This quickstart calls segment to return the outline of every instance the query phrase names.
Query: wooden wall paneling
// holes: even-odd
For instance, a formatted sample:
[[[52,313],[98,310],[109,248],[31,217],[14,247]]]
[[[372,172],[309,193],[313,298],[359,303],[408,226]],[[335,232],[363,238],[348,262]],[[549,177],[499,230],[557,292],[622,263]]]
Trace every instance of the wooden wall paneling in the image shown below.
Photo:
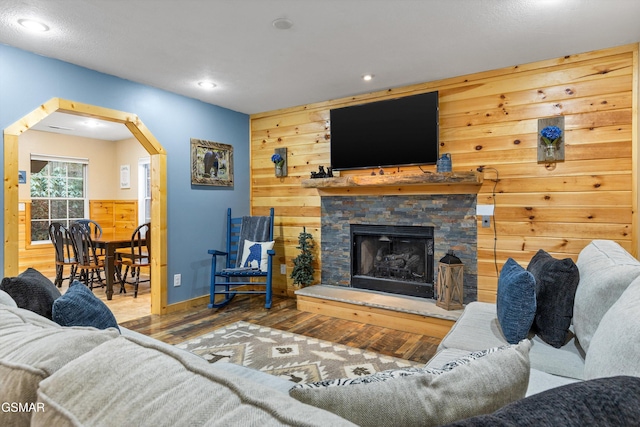
[[[329,110],[333,108],[437,90],[440,96],[440,151],[451,153],[454,171],[471,171],[483,164],[485,181],[478,194],[478,204],[497,204],[490,228],[482,228],[478,221],[478,300],[494,301],[497,287],[496,263],[499,270],[508,257],[512,257],[525,266],[538,249],[544,249],[556,256],[576,259],[579,251],[594,238],[612,239],[634,252],[638,242],[636,226],[638,144],[638,43],[473,74],[251,115],[251,146],[252,210],[263,210],[275,205],[278,227],[279,262],[286,262],[290,272],[292,258],[296,255],[297,232],[304,224],[320,244],[320,196],[298,186],[319,165],[329,166],[330,129]],[[537,119],[560,115],[565,117],[565,161],[548,168],[537,164]],[[274,178],[270,155],[279,147],[288,147],[289,177],[282,179]],[[290,279],[281,276],[276,279],[278,290],[291,294],[294,289]],[[418,170],[411,167],[387,168],[388,174]],[[366,170],[341,172],[346,175],[371,173]],[[435,170],[435,166],[426,166],[425,170]]]
[[[632,230],[637,232],[640,228],[638,217],[638,212],[640,208],[639,184],[640,176],[639,172],[640,164],[639,146],[640,142],[640,62],[639,53],[640,43],[638,43],[633,53],[633,67],[634,71],[632,79],[632,123],[631,127],[632,131],[632,163],[633,167],[632,174],[632,206],[633,210],[632,219]],[[637,258],[640,254],[640,239],[636,238],[635,239],[631,252]]]
[[[19,237],[18,248],[18,256],[19,262],[18,271],[22,272],[30,267],[36,269],[46,276],[52,278],[55,276],[55,254],[52,244],[42,244],[34,245],[30,244],[31,234],[28,228],[29,223],[26,219],[31,217],[30,208],[30,201],[20,202],[24,204],[25,210],[18,210],[19,220],[18,233]]]
[[[55,275],[55,256],[52,244],[30,244],[30,234],[28,229],[30,214],[30,202],[26,201],[24,210],[19,211],[18,245],[19,267],[19,273],[30,267],[35,268],[52,279]],[[90,212],[89,217],[97,221],[104,230],[114,229],[116,226],[120,229],[124,228],[133,230],[137,223],[137,201],[93,200],[89,200]]]
[[[92,200],[89,202],[90,208],[90,218],[99,223],[104,230],[129,230],[133,231],[138,225],[138,218],[137,201],[133,200]]]
[[[138,225],[138,220],[137,201],[125,200],[127,201],[114,201],[114,222],[115,228],[119,230],[126,229],[133,231]]]
[[[89,217],[100,224],[103,229],[114,229],[115,227],[114,205],[113,201],[107,200],[90,200],[89,205]]]

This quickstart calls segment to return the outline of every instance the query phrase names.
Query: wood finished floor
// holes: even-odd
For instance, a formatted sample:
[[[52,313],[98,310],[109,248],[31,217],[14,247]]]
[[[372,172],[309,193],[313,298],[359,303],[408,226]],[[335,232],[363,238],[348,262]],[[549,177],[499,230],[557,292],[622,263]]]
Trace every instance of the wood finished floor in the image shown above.
[[[114,293],[111,300],[107,300],[105,288],[95,287],[92,292],[107,305],[114,315],[119,324],[123,322],[149,315],[151,312],[151,302],[150,287],[148,282],[144,282],[139,285],[139,290],[137,299],[133,297],[133,285],[126,284],[127,293],[119,293],[120,287],[119,283],[114,285]],[[68,288],[68,281],[65,280],[59,289],[61,293],[65,293]],[[53,283],[53,278],[49,278],[51,279]]]
[[[271,309],[264,309],[264,296],[239,295],[228,305],[220,309],[208,309],[206,305],[186,311],[163,315],[149,315],[120,323],[124,327],[152,337],[173,345],[193,338],[237,321],[244,321],[303,335],[418,362],[426,363],[435,353],[441,339],[424,335],[403,332],[387,328],[365,324],[296,310],[296,299],[273,296],[273,304]]]

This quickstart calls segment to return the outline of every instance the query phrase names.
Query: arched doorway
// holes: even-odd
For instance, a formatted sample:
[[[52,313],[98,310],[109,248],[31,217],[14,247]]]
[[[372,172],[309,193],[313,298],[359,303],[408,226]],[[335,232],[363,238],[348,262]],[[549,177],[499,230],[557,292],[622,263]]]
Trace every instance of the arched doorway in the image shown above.
[[[18,198],[18,173],[19,136],[49,115],[55,112],[61,112],[124,124],[150,155],[151,161],[151,189],[152,193],[151,210],[152,235],[156,236],[152,241],[151,274],[154,278],[151,288],[151,314],[162,314],[166,312],[167,300],[167,290],[166,213],[167,209],[166,194],[166,153],[163,148],[135,114],[79,103],[54,97],[4,130],[4,229],[4,276],[15,276],[19,274],[18,261]]]

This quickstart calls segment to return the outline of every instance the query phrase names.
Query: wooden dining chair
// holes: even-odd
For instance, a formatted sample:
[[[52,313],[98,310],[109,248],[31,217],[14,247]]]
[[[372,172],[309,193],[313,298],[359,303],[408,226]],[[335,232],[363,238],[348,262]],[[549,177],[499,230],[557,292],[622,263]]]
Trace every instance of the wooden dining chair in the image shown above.
[[[93,220],[89,219],[79,219],[73,222],[80,224],[85,227],[87,231],[91,234],[92,238],[101,237],[103,232],[102,228],[99,223]],[[104,249],[100,248],[96,248],[96,251],[99,256],[105,256]]]
[[[93,238],[102,236],[102,228],[99,223],[93,220],[89,219],[79,219],[73,222],[83,225]]]
[[[140,282],[150,282],[151,278],[143,280],[140,279],[140,271],[142,267],[150,267],[150,262],[151,234],[150,223],[146,223],[137,227],[132,234],[129,247],[116,251],[117,257],[115,261],[116,273],[119,279],[121,286],[120,292],[126,292],[125,283],[134,284],[134,297],[136,299]],[[127,282],[127,276],[130,270],[131,281]],[[123,275],[122,273],[122,266],[126,267]]]
[[[73,243],[77,265],[77,270],[80,270],[79,278],[91,289],[98,286],[94,285],[99,282],[99,287],[104,287],[105,283],[102,278],[101,273],[104,269],[104,259],[99,256],[96,251],[96,247],[91,235],[87,230],[84,225],[77,223],[73,223],[69,229],[70,236]]]
[[[48,232],[50,239],[54,247],[55,255],[56,274],[54,283],[57,287],[61,287],[62,283],[65,279],[69,279],[69,286],[73,280],[74,280],[78,263],[75,254],[71,237],[69,231],[60,223],[54,222],[50,224]],[[64,269],[67,265],[70,267],[70,271],[69,276],[64,277]]]

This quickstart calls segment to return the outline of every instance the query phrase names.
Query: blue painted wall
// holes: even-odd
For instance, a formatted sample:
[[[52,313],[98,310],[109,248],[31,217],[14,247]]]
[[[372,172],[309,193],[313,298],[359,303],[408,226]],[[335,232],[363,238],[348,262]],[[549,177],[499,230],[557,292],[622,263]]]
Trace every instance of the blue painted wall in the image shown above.
[[[164,91],[0,44],[0,129],[4,129],[50,99],[56,97],[137,114],[167,152],[168,250],[168,303],[170,304],[208,294],[210,256],[206,253],[209,248],[224,248],[226,207],[231,207],[235,215],[249,215],[249,116],[244,114]],[[190,186],[190,137],[229,144],[234,147],[234,188]],[[176,272],[182,274],[182,287],[173,287],[173,276]],[[4,259],[4,248],[0,244],[0,264]],[[3,150],[0,154],[0,164],[4,163]],[[5,209],[3,205],[0,211],[0,219]],[[0,234],[4,240],[4,232],[0,228]]]

